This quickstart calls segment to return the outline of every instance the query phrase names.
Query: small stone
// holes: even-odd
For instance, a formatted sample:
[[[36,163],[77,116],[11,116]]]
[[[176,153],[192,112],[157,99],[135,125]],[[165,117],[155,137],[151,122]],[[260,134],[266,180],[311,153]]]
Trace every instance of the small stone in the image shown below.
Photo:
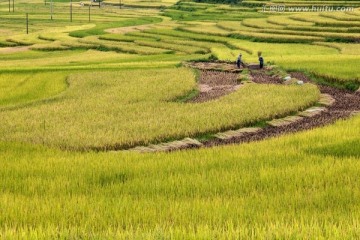
[[[254,133],[258,132],[262,130],[261,128],[251,127],[247,128],[243,128],[235,130],[230,130],[225,132],[221,132],[214,135],[214,137],[218,138],[219,139],[226,140],[231,139],[236,137],[240,137],[244,135],[245,134],[250,133]]]
[[[360,115],[360,111],[354,111],[349,115],[354,116],[359,116]]]
[[[330,106],[334,104],[335,103],[335,99],[330,95],[328,94],[321,94],[320,98],[319,103],[326,106]]]
[[[299,116],[308,117],[312,117],[322,113],[323,112],[327,110],[326,108],[322,107],[311,107],[311,108],[304,110],[306,111],[301,112],[298,114]]]

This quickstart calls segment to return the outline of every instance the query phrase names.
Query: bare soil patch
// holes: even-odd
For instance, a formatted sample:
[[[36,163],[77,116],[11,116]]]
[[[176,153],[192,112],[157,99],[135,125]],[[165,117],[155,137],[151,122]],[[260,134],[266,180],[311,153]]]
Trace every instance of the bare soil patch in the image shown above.
[[[0,54],[9,54],[13,53],[26,51],[29,50],[29,46],[23,46],[21,47],[12,47],[0,48]]]
[[[201,70],[221,71],[231,72],[238,73],[243,71],[244,67],[243,65],[239,68],[238,69],[235,63],[228,62],[216,61],[214,62],[196,62],[184,63],[186,66]]]
[[[280,77],[276,76],[271,76],[265,73],[267,72],[263,71],[252,71],[251,74],[253,83],[254,82],[260,84],[282,84],[283,82],[283,81]]]
[[[187,102],[191,102],[196,103],[209,101],[223,96],[235,91],[241,86],[238,81],[238,74],[230,72],[211,71],[203,70],[200,75],[199,82],[199,95],[192,99]]]

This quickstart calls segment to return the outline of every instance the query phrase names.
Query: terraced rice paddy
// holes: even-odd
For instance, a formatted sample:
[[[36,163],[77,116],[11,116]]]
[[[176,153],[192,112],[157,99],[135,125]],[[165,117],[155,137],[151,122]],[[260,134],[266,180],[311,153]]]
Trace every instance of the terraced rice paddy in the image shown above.
[[[238,125],[244,125],[256,122],[279,115],[298,110],[310,105],[317,100],[319,96],[316,87],[312,85],[302,86],[278,86],[246,85],[234,93],[217,101],[194,105],[190,104],[176,103],[175,99],[180,98],[193,90],[195,82],[193,73],[185,69],[174,69],[172,70],[148,70],[145,77],[142,70],[100,73],[102,72],[76,74],[68,78],[70,89],[57,97],[53,98],[53,103],[43,104],[37,104],[33,107],[21,108],[0,113],[1,117],[1,140],[16,141],[24,141],[68,148],[122,148],[136,144],[195,135],[211,131],[216,131]],[[213,112],[222,113],[216,117]],[[257,106],[258,100],[264,103]]]
[[[360,237],[359,218],[360,100],[360,1],[266,1],[246,0],[239,4],[166,0],[104,0],[101,4],[88,1],[64,1],[17,0],[0,2],[0,239],[280,239],[356,239]],[[347,11],[304,11],[323,4]],[[265,69],[258,69],[258,54],[265,58]],[[241,52],[243,64],[239,69],[234,62]],[[271,6],[285,5],[284,11],[270,11]],[[26,13],[29,25],[26,29]]]

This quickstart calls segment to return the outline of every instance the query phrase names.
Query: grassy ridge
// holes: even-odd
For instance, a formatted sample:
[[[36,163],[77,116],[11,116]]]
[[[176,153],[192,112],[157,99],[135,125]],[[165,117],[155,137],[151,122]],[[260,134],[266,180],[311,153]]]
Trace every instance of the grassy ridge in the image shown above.
[[[15,239],[21,236],[39,239],[58,238],[139,238],[143,239],[166,238],[180,239],[239,238],[328,238],[347,239],[359,237],[360,195],[359,169],[360,145],[358,134],[360,130],[360,117],[325,128],[257,143],[167,154],[106,153],[68,153],[36,146],[18,144],[0,143],[1,156],[0,167],[0,238]]]
[[[100,35],[105,34],[104,30],[107,29],[116,27],[120,27],[133,26],[146,24],[155,23],[161,22],[161,18],[149,17],[143,17],[145,18],[131,19],[125,20],[118,22],[114,22],[98,24],[97,25],[96,27],[90,29],[82,30],[71,32],[69,34],[70,36],[75,37],[82,38],[88,36]]]

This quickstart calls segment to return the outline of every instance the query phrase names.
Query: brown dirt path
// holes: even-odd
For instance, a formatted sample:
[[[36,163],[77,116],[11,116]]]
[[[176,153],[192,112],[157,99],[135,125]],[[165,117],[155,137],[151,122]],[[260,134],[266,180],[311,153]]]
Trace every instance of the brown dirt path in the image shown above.
[[[356,93],[341,89],[334,88],[334,87],[318,85],[319,88],[322,93],[328,94],[336,100],[333,105],[327,107],[327,111],[322,112],[316,116],[310,117],[306,117],[301,120],[285,126],[274,127],[272,126],[266,126],[262,131],[246,134],[240,137],[224,140],[216,139],[212,139],[203,143],[203,145],[207,147],[227,144],[251,142],[265,139],[282,135],[316,128],[331,124],[338,120],[347,118],[354,113],[360,111],[360,93]],[[302,73],[294,72],[291,76],[305,82],[310,82],[310,79]],[[269,84],[274,80],[269,77]]]
[[[215,138],[205,141],[200,144],[186,144],[172,149],[171,145],[165,151],[183,150],[184,149],[208,147],[229,144],[236,144],[257,141],[286,134],[312,129],[326,125],[331,124],[340,119],[344,119],[360,112],[360,91],[354,92],[329,86],[318,85],[321,93],[328,96],[335,101],[319,113],[312,116],[301,117],[297,115],[298,120],[289,124],[281,126],[274,126],[268,125],[259,130],[253,131],[249,131],[227,139]],[[232,69],[237,68],[232,64],[226,63],[222,67],[221,63],[197,63],[189,66],[195,67],[202,70],[200,76],[199,85],[202,90],[198,96],[188,102],[201,102],[211,100],[230,93],[240,86],[237,81],[238,75]],[[252,81],[258,84],[283,84],[283,80],[279,77],[267,75],[265,70],[250,70]],[[309,82],[315,83],[304,74],[299,72],[292,72],[290,77],[303,81],[304,83]],[[217,86],[228,86],[219,88],[222,90],[212,90]],[[217,71],[208,70],[215,66]],[[242,131],[241,129],[235,131]]]

